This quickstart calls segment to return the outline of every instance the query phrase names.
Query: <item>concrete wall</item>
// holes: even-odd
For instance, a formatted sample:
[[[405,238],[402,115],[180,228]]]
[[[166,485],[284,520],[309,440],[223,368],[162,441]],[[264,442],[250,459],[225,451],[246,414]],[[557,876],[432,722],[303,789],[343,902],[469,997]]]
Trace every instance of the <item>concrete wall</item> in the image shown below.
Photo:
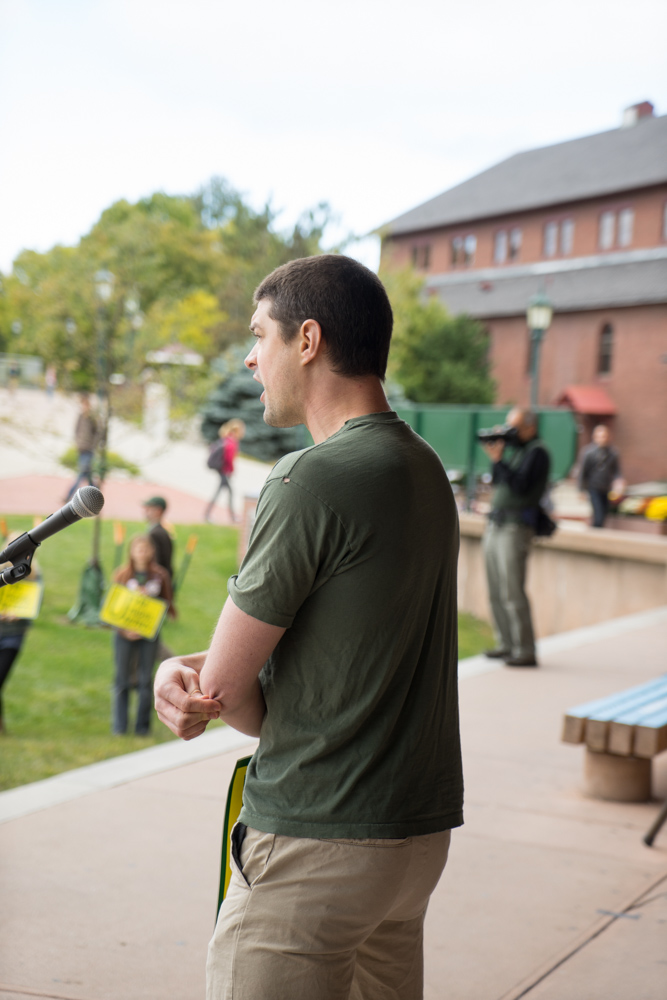
[[[536,540],[529,562],[527,590],[532,604],[534,623],[538,636],[545,636],[612,619],[619,616],[657,607],[667,604],[667,538],[601,529],[583,531],[560,528],[552,538]],[[490,621],[488,597],[481,542],[486,520],[478,515],[461,513],[461,549],[459,561],[459,608]]]

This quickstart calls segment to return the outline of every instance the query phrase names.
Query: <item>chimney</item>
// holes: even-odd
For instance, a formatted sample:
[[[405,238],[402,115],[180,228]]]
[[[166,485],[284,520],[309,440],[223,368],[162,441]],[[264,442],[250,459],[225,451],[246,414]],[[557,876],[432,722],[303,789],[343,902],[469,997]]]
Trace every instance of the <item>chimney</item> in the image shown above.
[[[626,128],[635,125],[640,119],[653,116],[654,110],[654,105],[649,101],[644,101],[624,109],[622,117],[621,127]]]

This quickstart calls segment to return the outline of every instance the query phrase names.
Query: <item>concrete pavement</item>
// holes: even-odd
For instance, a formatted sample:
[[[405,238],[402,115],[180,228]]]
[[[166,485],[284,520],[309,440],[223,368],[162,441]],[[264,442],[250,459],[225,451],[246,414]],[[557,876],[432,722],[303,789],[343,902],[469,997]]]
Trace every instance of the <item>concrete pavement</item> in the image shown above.
[[[426,999],[437,1000],[665,1000],[667,993],[667,827],[649,850],[641,841],[658,809],[657,803],[623,805],[586,799],[581,792],[584,749],[560,743],[561,716],[568,707],[653,678],[666,669],[667,608],[545,639],[540,644],[541,669],[513,671],[478,656],[459,665],[466,790],[466,825],[454,834],[450,861],[430,906],[426,932]],[[154,747],[0,794],[0,1000],[24,1000],[25,996],[70,1000],[199,1000],[203,995],[205,950],[214,919],[224,798],[235,759],[254,745],[228,729],[217,728],[194,742]],[[20,389],[12,399],[0,390],[0,513],[12,513],[7,503],[23,504],[21,512],[46,513],[59,506],[69,473],[56,460],[70,444],[76,406],[69,399]],[[106,516],[138,519],[140,501],[153,491],[167,494],[172,519],[193,522],[215,486],[215,476],[205,466],[206,446],[184,441],[166,448],[131,426],[115,422],[109,446],[142,467],[139,482],[112,477],[106,487]],[[259,489],[267,467],[238,461],[238,495]],[[654,762],[654,794],[667,796],[667,753]]]
[[[665,669],[667,608],[542,640],[540,670],[511,670],[478,656],[459,665],[466,790],[466,825],[454,834],[449,864],[432,900],[426,927],[426,999],[437,1000],[664,1000],[667,992],[667,827],[648,849],[641,839],[656,814],[658,803],[622,805],[584,798],[581,791],[584,749],[560,743],[561,717],[567,707],[654,677]],[[0,848],[3,907],[0,928],[0,999],[21,1000],[27,996],[77,1000],[195,1000],[203,998],[206,943],[213,926],[225,792],[235,760],[255,744],[220,728],[189,744],[168,744],[0,794]],[[667,796],[667,753],[654,764],[654,793]]]
[[[74,424],[78,410],[76,397],[57,393],[50,399],[44,391],[33,389],[17,389],[14,394],[0,386],[0,512],[9,513],[20,512],[3,506],[11,484],[1,484],[4,479],[37,475],[72,480],[72,472],[60,465],[58,459],[72,445]],[[162,490],[171,489],[205,501],[214,493],[217,476],[206,467],[207,445],[201,441],[195,427],[188,440],[164,442],[134,425],[113,417],[109,428],[109,448],[140,467],[140,480],[131,480],[116,472],[109,477],[105,489],[113,494],[118,483],[151,484]],[[551,494],[559,516],[570,519],[569,527],[583,530],[591,509],[587,500],[583,500],[572,483],[564,482],[556,485]],[[257,494],[266,477],[271,465],[242,458],[237,459],[234,479],[237,513],[243,496]],[[46,507],[39,494],[26,491],[26,502],[34,502],[34,496],[39,497],[43,510],[29,512],[47,513],[55,507]],[[56,498],[56,506],[60,505],[64,486],[48,490],[48,499]],[[218,507],[214,520],[227,524],[226,510]],[[108,508],[104,516],[134,518],[134,514],[109,513]],[[201,519],[198,511],[191,524]]]
[[[13,393],[0,387],[0,513],[49,513],[62,505],[62,498],[73,478],[72,471],[60,465],[59,459],[73,443],[73,429],[78,411],[77,398],[57,393],[50,399],[42,390],[18,389]],[[111,473],[105,484],[105,517],[141,520],[141,499],[158,492],[170,501],[168,519],[193,524],[201,520],[206,502],[214,493],[219,477],[205,465],[209,447],[195,434],[188,440],[165,442],[118,418],[112,418],[109,430],[109,448],[140,468],[141,474],[136,480],[117,472]],[[237,458],[233,480],[236,514],[240,514],[244,495],[256,495],[262,486],[271,465],[244,458]],[[216,506],[213,520],[221,524],[228,523],[225,495],[220,498],[225,507]],[[39,488],[33,477],[41,477]]]

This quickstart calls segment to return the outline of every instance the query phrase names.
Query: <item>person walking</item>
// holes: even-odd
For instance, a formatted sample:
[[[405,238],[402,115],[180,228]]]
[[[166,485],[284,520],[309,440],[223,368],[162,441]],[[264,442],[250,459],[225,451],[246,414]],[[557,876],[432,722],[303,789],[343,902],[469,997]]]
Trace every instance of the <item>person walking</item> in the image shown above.
[[[159,638],[148,639],[130,630],[116,629],[113,636],[114,663],[115,667],[114,674],[112,720],[112,732],[118,735],[127,733],[129,693],[133,679],[133,666],[136,662],[138,695],[135,731],[137,735],[147,735],[150,729],[152,700],[152,679]],[[131,590],[156,598],[161,598],[168,603],[168,613],[173,614],[171,581],[166,570],[156,562],[154,544],[148,535],[137,535],[130,542],[128,563],[114,572],[113,581]]]
[[[386,292],[376,274],[346,256],[325,254],[289,262],[273,271],[257,288],[251,328],[256,341],[244,363],[263,386],[264,422],[277,428],[306,424],[315,445],[283,457],[271,471],[260,496],[248,551],[229,590],[209,651],[166,660],[155,675],[157,716],[182,739],[196,738],[214,717],[260,740],[247,771],[241,815],[233,830],[233,874],[208,951],[207,1000],[339,1000],[350,997],[390,997],[394,1000],[417,1000],[423,995],[423,924],[428,901],[446,863],[452,829],[462,824],[462,778],[458,715],[456,568],[459,542],[458,519],[452,490],[438,455],[389,406],[383,388],[393,317]]]
[[[245,435],[246,428],[243,419],[233,418],[222,425],[219,429],[219,440],[212,445],[209,453],[208,466],[216,470],[219,474],[220,479],[215,493],[204,513],[204,519],[208,522],[218,496],[223,489],[228,490],[228,506],[230,518],[232,522],[236,521],[233,505],[233,498],[230,478],[233,473],[235,459],[239,449],[239,443]]]
[[[609,509],[609,495],[613,488],[620,492],[623,488],[619,454],[610,442],[610,430],[606,425],[600,424],[593,429],[592,442],[583,450],[578,477],[578,486],[581,493],[588,493],[592,507],[592,528],[603,528]]]
[[[45,385],[48,399],[52,400],[57,384],[57,374],[55,365],[51,363],[47,366],[45,374]]]
[[[511,429],[508,438],[483,445],[485,451],[492,463],[493,496],[489,520],[483,539],[483,547],[492,615],[497,647],[486,652],[487,657],[503,659],[510,667],[537,667],[534,632],[529,601],[525,591],[527,562],[538,519],[540,501],[547,487],[550,465],[549,453],[537,435],[537,417],[531,411],[514,408],[507,416],[507,426]],[[506,444],[511,450],[505,455]]]
[[[91,411],[91,406],[89,394],[84,392],[80,394],[80,411],[75,426],[74,435],[76,448],[78,452],[78,473],[65,498],[66,502],[70,500],[76,491],[86,479],[93,486],[92,465],[94,452],[99,436],[98,426],[95,418]]]

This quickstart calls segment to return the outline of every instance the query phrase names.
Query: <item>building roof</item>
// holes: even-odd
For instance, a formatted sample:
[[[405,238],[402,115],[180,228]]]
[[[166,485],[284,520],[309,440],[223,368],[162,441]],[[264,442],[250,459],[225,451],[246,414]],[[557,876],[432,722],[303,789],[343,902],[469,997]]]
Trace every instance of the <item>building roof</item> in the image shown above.
[[[598,385],[586,386],[573,385],[565,388],[560,394],[557,401],[557,405],[567,405],[575,412],[583,415],[610,416],[617,414],[617,407],[604,388]]]
[[[516,154],[394,219],[385,228],[390,236],[509,214],[642,188],[667,182],[667,115],[658,117],[646,116],[632,125]]]
[[[530,298],[539,291],[545,291],[556,312],[564,312],[639,305],[667,303],[667,246],[646,250],[511,267],[482,269],[466,272],[455,271],[429,277],[426,282],[426,290],[437,293],[452,314],[466,313],[480,319],[524,315]]]

